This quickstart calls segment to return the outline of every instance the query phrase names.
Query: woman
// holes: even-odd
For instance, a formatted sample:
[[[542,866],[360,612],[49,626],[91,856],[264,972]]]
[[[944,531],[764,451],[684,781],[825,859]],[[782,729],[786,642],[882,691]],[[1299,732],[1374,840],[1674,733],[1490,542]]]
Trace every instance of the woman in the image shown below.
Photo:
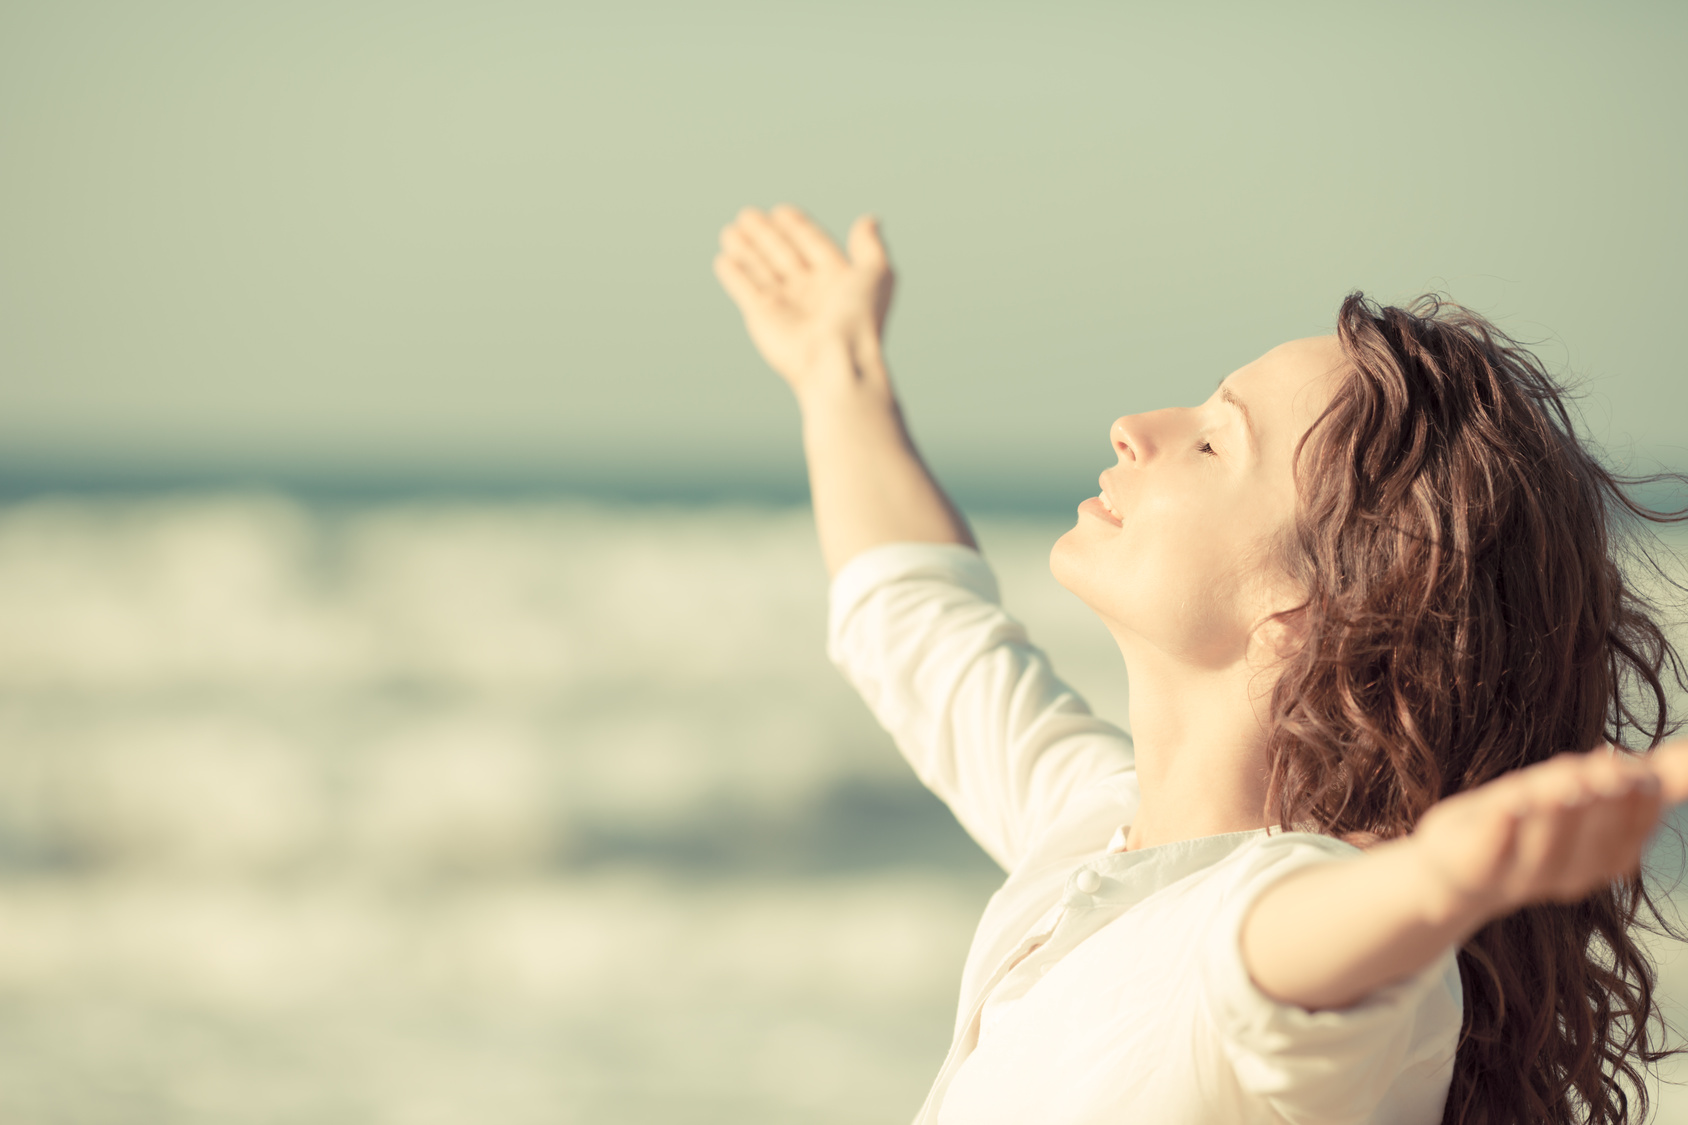
[[[1640,1122],[1642,1068],[1658,1059],[1651,967],[1629,932],[1649,903],[1636,871],[1664,806],[1688,797],[1688,745],[1672,744],[1641,756],[1611,749],[1627,740],[1655,746],[1667,731],[1661,674],[1676,658],[1612,562],[1615,517],[1641,513],[1576,441],[1556,389],[1532,357],[1470,313],[1433,304],[1381,310],[1355,295],[1342,305],[1336,337],[1288,342],[1230,375],[1203,405],[1120,417],[1108,431],[1117,459],[1051,554],[1053,574],[1102,618],[1120,646],[1131,682],[1131,737],[1090,715],[1005,613],[964,521],[929,476],[904,429],[880,348],[893,277],[873,220],[857,220],[844,252],[796,209],[745,210],[724,231],[715,269],[762,354],[798,396],[822,552],[832,577],[830,652],[930,786],[1010,875],[988,906],[966,964],[954,1042],[919,1122]]]

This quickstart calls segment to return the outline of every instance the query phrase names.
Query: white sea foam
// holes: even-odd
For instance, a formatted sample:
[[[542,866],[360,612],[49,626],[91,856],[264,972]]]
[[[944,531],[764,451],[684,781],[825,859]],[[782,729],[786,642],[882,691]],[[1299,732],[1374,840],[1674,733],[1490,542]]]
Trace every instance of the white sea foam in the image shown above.
[[[95,1122],[856,1120],[910,1115],[947,1041],[960,958],[992,879],[990,866],[927,798],[823,656],[824,577],[805,512],[740,508],[622,510],[577,503],[415,503],[312,508],[280,497],[236,495],[115,501],[44,499],[0,511],[0,1120]],[[1037,575],[1045,532],[1008,523],[991,528],[1006,569]]]

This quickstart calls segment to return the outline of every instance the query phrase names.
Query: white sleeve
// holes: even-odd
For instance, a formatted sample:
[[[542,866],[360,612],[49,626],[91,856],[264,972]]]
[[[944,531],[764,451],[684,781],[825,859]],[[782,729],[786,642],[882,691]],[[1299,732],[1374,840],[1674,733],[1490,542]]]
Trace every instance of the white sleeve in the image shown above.
[[[1134,767],[1130,738],[1117,727],[1092,715],[1083,700],[1055,676],[1044,654],[1028,642],[1023,628],[1002,609],[993,572],[975,550],[955,545],[901,543],[878,546],[851,559],[836,576],[831,587],[828,653],[896,742],[922,782],[944,801],[975,840],[1010,871],[1073,795],[1088,784]]]
[[[1289,833],[1267,838],[1249,856],[1201,953],[1203,985],[1208,1011],[1241,1086],[1263,1100],[1291,1125],[1359,1125],[1379,1121],[1439,1121],[1461,1027],[1463,998],[1455,948],[1416,974],[1382,989],[1347,1009],[1312,1012],[1268,998],[1254,983],[1243,962],[1240,945],[1241,923],[1258,896],[1279,879],[1310,864],[1351,861],[1360,851],[1332,838],[1300,833]]]

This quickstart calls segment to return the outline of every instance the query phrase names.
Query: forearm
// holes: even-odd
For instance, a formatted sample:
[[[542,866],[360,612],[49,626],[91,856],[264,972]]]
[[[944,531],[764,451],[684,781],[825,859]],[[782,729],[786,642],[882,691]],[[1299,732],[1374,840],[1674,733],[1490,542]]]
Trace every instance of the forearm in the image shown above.
[[[906,430],[883,360],[874,346],[839,351],[803,381],[799,397],[813,505],[822,552],[829,574],[834,574],[854,555],[885,542],[912,541],[976,545],[963,518],[932,478]]]
[[[1240,940],[1244,962],[1255,984],[1271,998],[1312,1010],[1341,1009],[1359,1002],[1379,989],[1415,974],[1470,936],[1485,920],[1479,911],[1454,904],[1414,854],[1411,838],[1380,846],[1352,862],[1322,864],[1286,877],[1263,893],[1245,919]]]

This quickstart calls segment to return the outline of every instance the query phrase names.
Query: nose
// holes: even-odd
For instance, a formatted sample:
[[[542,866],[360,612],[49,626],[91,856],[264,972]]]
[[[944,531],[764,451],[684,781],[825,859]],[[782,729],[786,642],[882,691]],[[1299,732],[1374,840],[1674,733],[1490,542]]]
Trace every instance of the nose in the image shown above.
[[[1155,450],[1153,415],[1138,414],[1120,417],[1112,425],[1110,431],[1111,442],[1121,462],[1145,460],[1153,456]]]

